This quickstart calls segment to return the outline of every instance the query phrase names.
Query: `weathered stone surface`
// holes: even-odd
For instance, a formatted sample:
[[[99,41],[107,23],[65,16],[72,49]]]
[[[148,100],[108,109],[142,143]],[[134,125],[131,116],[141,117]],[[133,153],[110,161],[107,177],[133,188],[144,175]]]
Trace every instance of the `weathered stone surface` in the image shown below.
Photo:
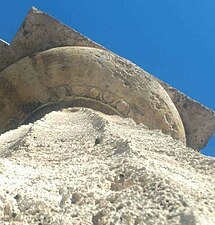
[[[70,28],[66,26],[44,13],[34,8],[32,8],[20,28],[13,40],[10,46],[5,42],[0,40],[0,71],[4,69],[7,71],[19,68],[23,57],[29,56],[28,60],[35,58],[34,54],[49,49],[65,46],[76,46],[89,47],[97,49],[102,49],[108,52],[105,48],[94,42]],[[166,114],[163,118],[163,112],[161,115],[162,119],[158,119],[157,114],[154,121],[152,118],[154,114],[147,118],[147,115],[143,120],[139,118],[135,118],[136,121],[146,122],[150,127],[162,129],[166,133],[170,133],[173,137],[178,138],[185,142],[184,131],[181,131],[185,129],[186,139],[187,146],[197,149],[201,149],[206,145],[208,140],[215,133],[215,113],[186,96],[182,93],[166,84],[154,77],[149,78],[157,81],[163,86],[166,91],[164,95],[168,94],[178,111],[173,113],[178,115],[172,121],[172,115]],[[28,115],[29,122],[33,116],[30,114],[43,105],[48,102],[47,90],[45,90],[39,100],[35,97],[29,95],[29,99],[24,103],[22,97],[20,103],[15,91],[21,88],[10,84],[7,79],[11,80],[13,78],[6,78],[0,74],[0,89],[3,87],[0,94],[0,108],[5,114],[7,121],[4,121],[4,126],[0,128],[1,131],[16,128],[20,121]],[[130,108],[125,97],[114,103],[114,107],[109,107],[112,103],[111,98],[115,98],[115,94],[103,89],[103,100],[107,97],[105,104],[101,104],[98,106],[97,102],[90,102],[83,98],[77,101],[73,101],[73,105],[80,105],[80,101],[82,106],[94,108],[98,110],[125,116],[125,114],[132,118],[134,115],[129,114]],[[156,92],[148,102],[154,102],[154,106],[160,112],[162,111],[162,107],[166,108],[165,104],[159,104],[163,101],[172,102],[169,100],[160,98],[160,92],[157,97]],[[71,91],[71,87],[60,87],[56,85],[54,92],[56,98],[60,99],[61,95],[63,100]],[[93,99],[98,99],[101,97],[99,87],[87,90],[87,96]],[[86,90],[81,86],[72,87],[76,92],[76,94],[82,95]],[[26,92],[33,91],[25,85],[30,83],[30,80],[25,81],[23,76],[22,88],[26,88]],[[140,114],[146,112],[147,105],[139,105],[136,111],[140,110]],[[129,62],[132,70],[136,70],[136,74],[141,73],[139,69]],[[28,66],[21,68],[21,71],[25,70],[24,74],[27,74]],[[46,71],[42,71],[44,76],[42,81],[47,80]],[[51,107],[47,105],[47,109],[53,109],[58,107],[53,105]],[[61,61],[63,71],[66,62]],[[19,107],[19,113],[15,115],[11,112],[15,112]],[[178,112],[184,125],[179,122]],[[101,68],[103,65],[103,60],[99,61]],[[15,102],[13,106],[8,106],[11,102]],[[137,87],[145,84],[136,83]],[[165,119],[166,126],[161,125]],[[155,122],[160,125],[158,127],[154,126]],[[16,84],[16,77],[12,83]],[[181,130],[178,135],[176,130]],[[11,87],[11,91],[5,90]],[[102,70],[104,76],[106,71]],[[35,77],[31,80],[35,82]],[[7,97],[3,95],[7,92]],[[30,70],[29,73],[35,73]],[[171,126],[171,132],[168,131]],[[2,74],[6,74],[3,70]],[[43,109],[44,112],[48,110]],[[20,73],[17,69],[17,73]],[[174,108],[172,105],[170,108]]]
[[[110,52],[94,48],[80,47],[60,47],[38,53],[25,58],[10,66],[0,73],[0,80],[2,84],[0,92],[4,97],[5,107],[0,108],[0,127],[5,131],[11,129],[11,126],[16,126],[28,117],[28,115],[44,106],[54,104],[58,105],[63,104],[79,106],[85,106],[102,111],[109,114],[117,114],[124,117],[129,117],[133,119],[138,123],[144,123],[152,129],[161,129],[164,133],[169,134],[185,143],[186,141],[183,125],[180,117],[172,101],[160,84],[148,74],[130,62]],[[50,107],[49,112],[53,109]]]
[[[215,177],[214,173],[215,163],[215,158],[206,157],[195,151],[186,147],[179,141],[175,140],[159,131],[150,130],[144,125],[136,125],[134,121],[116,116],[110,116],[88,109],[66,109],[61,112],[52,112],[33,124],[22,126],[16,130],[8,132],[0,136],[0,224],[12,225],[81,225],[126,225],[130,224],[143,225],[215,225]]]
[[[29,12],[16,35],[15,36],[10,46],[10,50],[15,54],[6,53],[2,53],[0,48],[0,70],[4,69],[7,66],[19,60],[24,57],[32,54],[37,52],[61,46],[80,46],[91,47],[103,49],[105,48],[103,47],[84,36],[73,29],[61,23],[53,18],[47,14],[40,11],[33,7]]]
[[[9,44],[6,42],[0,39],[0,71],[7,67],[7,66],[11,64],[11,59],[14,58],[13,52]]]
[[[187,146],[199,150],[206,146],[207,143],[209,138],[213,136],[215,132],[215,113],[214,111],[207,108],[179,91],[165,83],[161,81],[158,82],[164,87],[164,88],[172,100],[176,107],[181,117],[182,121],[184,125],[185,132],[186,134]]]

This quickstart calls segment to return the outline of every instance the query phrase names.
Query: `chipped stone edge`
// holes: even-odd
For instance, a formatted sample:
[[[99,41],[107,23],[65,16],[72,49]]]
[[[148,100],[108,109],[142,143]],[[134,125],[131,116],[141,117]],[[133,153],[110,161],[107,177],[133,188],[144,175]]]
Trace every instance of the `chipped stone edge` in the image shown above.
[[[42,51],[50,49],[55,47],[59,47],[64,45],[67,46],[73,46],[92,47],[102,49],[108,51],[107,49],[78,32],[72,28],[68,26],[57,20],[48,14],[43,12],[39,10],[34,7],[32,7],[25,18],[18,31],[15,35],[10,45],[5,41],[1,39],[0,40],[0,72],[7,67],[17,61],[31,54]],[[54,42],[47,46],[37,42],[37,36],[32,36],[34,37],[30,40],[34,47],[32,49],[32,45],[28,46],[23,47],[25,48],[20,48],[20,41],[22,44],[23,40],[20,40],[19,36],[23,37],[23,33],[25,32],[23,28],[23,25],[28,22],[29,18],[30,18],[37,14],[41,14],[45,16],[48,20],[52,21],[53,25],[57,26],[58,28],[61,27],[66,32],[70,32],[70,36],[73,33],[74,36],[73,39],[69,39],[74,41],[74,44],[68,44],[68,39],[63,40],[59,41],[55,39]],[[57,33],[57,30],[56,33],[53,33],[53,37],[55,37]],[[33,25],[32,23],[30,28],[34,28],[34,23]],[[47,28],[48,30],[48,26],[47,24]]]
[[[178,111],[181,117],[184,126],[187,139],[187,146],[195,149],[199,150],[203,148],[207,145],[209,139],[214,135],[215,131],[215,112],[212,110],[208,108],[176,89],[172,87],[168,84],[156,78],[155,78],[162,86],[166,91],[172,100]]]

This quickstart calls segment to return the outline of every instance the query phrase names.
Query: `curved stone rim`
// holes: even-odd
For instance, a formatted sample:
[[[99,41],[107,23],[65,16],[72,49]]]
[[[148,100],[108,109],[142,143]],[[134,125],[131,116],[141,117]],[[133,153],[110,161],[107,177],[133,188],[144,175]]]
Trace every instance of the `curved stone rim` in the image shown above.
[[[0,79],[12,87],[10,91],[3,87],[1,92],[4,92],[5,99],[8,99],[7,104],[12,104],[13,98],[17,98],[8,112],[13,112],[10,117],[16,118],[16,115],[20,115],[17,121],[21,121],[34,110],[39,107],[50,102],[61,101],[77,96],[98,99],[112,106],[120,113],[124,116],[132,118],[138,123],[143,123],[152,129],[160,129],[165,133],[184,142],[185,136],[183,124],[177,110],[168,95],[159,83],[138,67],[130,62],[112,53],[103,50],[92,48],[75,46],[73,47],[60,47],[40,52],[24,58],[8,67],[1,72]],[[15,125],[10,123],[8,127],[14,127]],[[11,118],[5,117],[5,121]]]
[[[91,47],[101,49],[109,50],[98,44],[71,28],[65,25],[53,18],[51,16],[32,7],[14,38],[11,45],[0,39],[0,71],[1,71],[24,57],[40,51],[62,46],[76,46]],[[191,147],[198,150],[204,147],[207,143],[208,139],[214,135],[215,131],[215,112],[202,105],[164,82],[154,77],[162,86],[166,91],[174,103],[182,119],[187,138],[187,146]],[[12,118],[11,123],[16,120],[16,118]]]
[[[70,101],[52,102],[42,105],[36,109],[31,113],[22,121],[19,124],[19,126],[24,125],[35,122],[43,117],[47,114],[53,111],[58,111],[67,108],[82,108],[80,107],[89,108],[95,110],[100,111],[108,115],[117,115],[121,117],[125,117],[123,115],[114,108],[109,105],[97,100],[88,98],[77,98]],[[90,107],[89,106],[90,103]]]

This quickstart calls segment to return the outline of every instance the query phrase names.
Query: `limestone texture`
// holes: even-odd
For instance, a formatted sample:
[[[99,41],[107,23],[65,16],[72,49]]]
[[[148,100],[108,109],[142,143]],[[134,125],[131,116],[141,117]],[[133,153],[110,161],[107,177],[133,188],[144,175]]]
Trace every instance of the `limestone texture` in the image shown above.
[[[53,111],[36,122],[21,126],[17,129],[6,132],[0,136],[0,224],[9,225],[72,225],[90,225],[172,225],[215,225],[215,159],[201,155],[200,153],[183,145],[181,141],[175,140],[171,136],[163,134],[160,130],[149,130],[144,124],[136,124],[134,120],[113,115],[107,115],[100,112],[84,108],[66,108],[60,111]]]
[[[32,7],[10,45],[0,38],[0,225],[132,225],[215,225],[215,159],[201,155],[198,151],[206,145],[208,140],[215,132],[215,112],[209,109],[143,70],[131,62],[117,55],[39,10]]]
[[[182,93],[169,85],[161,81],[159,81],[159,82],[166,91],[172,100],[180,115],[183,122],[184,127],[186,134],[186,145],[193,148],[193,149],[197,149],[199,150],[206,146],[209,138],[211,135],[212,137],[215,132],[215,113],[213,110],[209,109],[201,104]]]

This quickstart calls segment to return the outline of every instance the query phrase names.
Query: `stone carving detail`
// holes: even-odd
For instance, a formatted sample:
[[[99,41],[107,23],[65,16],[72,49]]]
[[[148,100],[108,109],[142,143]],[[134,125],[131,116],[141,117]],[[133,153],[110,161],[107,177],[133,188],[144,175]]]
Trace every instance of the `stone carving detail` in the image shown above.
[[[142,112],[143,105],[149,105],[151,100],[149,99],[150,87],[160,91],[161,99],[165,98],[166,92],[161,93],[161,88],[156,81],[153,83],[152,79],[146,79],[149,75],[136,74],[135,70],[129,69],[130,65],[135,66],[123,59],[125,63],[115,66],[115,55],[105,51],[92,48],[72,47],[63,47],[41,52],[26,58],[22,59],[21,63],[29,67],[28,70],[33,72],[31,74],[33,81],[26,86],[27,92],[23,93],[22,89],[18,89],[21,96],[26,99],[34,99],[47,107],[50,105],[58,105],[58,107],[70,105],[89,107],[110,114],[117,114],[124,117],[130,117],[138,123],[144,123],[151,128],[160,128],[165,132],[173,136],[171,127],[168,125],[163,117],[164,111],[157,113],[152,121],[151,116],[155,109],[152,107],[147,108]],[[5,77],[16,76],[16,85],[19,87],[28,76],[19,64],[13,64],[9,70],[1,72]],[[168,109],[173,112],[172,117],[176,116],[173,120],[179,120],[177,128],[180,132],[179,135],[175,132],[174,136],[184,142],[185,137],[182,123],[178,114],[174,114],[177,112],[173,105],[169,105],[171,100],[167,99]],[[34,119],[35,117],[31,115],[32,110],[38,115],[44,108],[34,103],[24,102],[24,111],[26,114],[24,118],[20,118],[20,122],[25,120],[26,116]],[[96,59],[103,54],[103,66],[96,63]],[[14,108],[12,115],[16,116],[18,110]],[[20,75],[16,75],[16,70],[21,70]],[[44,98],[45,92],[48,92],[47,97],[49,98]],[[34,85],[34,81],[37,86],[37,89]],[[138,89],[134,88],[139,84]],[[39,110],[34,111],[38,106]],[[39,99],[43,99],[42,103]],[[37,74],[43,74],[42,76]]]
[[[115,97],[114,94],[113,94],[108,91],[104,91],[103,96],[102,94],[103,100],[107,103],[113,103],[115,101]]]
[[[70,102],[75,105],[79,104],[86,107],[95,106],[96,110],[101,110],[107,108],[108,110],[125,117],[129,117],[133,119],[138,123],[143,123],[153,129],[159,129],[177,139],[196,149],[200,149],[206,145],[207,141],[215,132],[215,113],[189,98],[177,90],[164,83],[146,72],[131,62],[120,57],[75,31],[63,25],[49,16],[33,8],[27,16],[23,25],[13,40],[12,45],[7,44],[0,40],[0,131],[16,127],[25,117],[43,107],[53,103]]]
[[[88,90],[86,95],[91,98],[95,99],[99,99],[100,97],[100,90],[96,88],[92,87],[94,88],[91,88]]]
[[[63,101],[69,102],[73,102],[74,100],[78,101],[82,99],[85,99],[89,101],[95,101],[99,103],[100,102],[103,104],[107,104],[109,108],[110,106],[114,111],[118,112],[117,114],[122,116],[127,117],[130,110],[130,105],[123,99],[119,97],[108,91],[103,91],[100,89],[96,87],[90,86],[76,85],[72,86],[65,85],[61,85],[50,90],[51,96],[50,94],[50,98],[45,101],[42,102],[36,99],[31,100],[26,102],[21,108],[23,113],[25,113],[20,116],[20,118],[22,118],[27,116],[39,108],[42,108],[44,104],[45,105],[52,103]],[[15,120],[10,118],[7,123],[7,127],[3,130],[8,130],[9,126],[11,129],[16,127],[20,120]]]
[[[57,95],[58,99],[65,100],[64,97],[69,96],[71,96],[70,100],[72,101],[72,99],[80,97],[88,99],[91,99],[99,101],[109,105],[109,106],[114,108],[116,110],[122,115],[126,117],[130,111],[130,107],[128,103],[123,99],[119,97],[108,91],[103,91],[96,87],[91,86],[87,86],[77,85],[76,86],[72,86],[70,87],[66,86],[62,86],[54,88],[53,93],[52,100],[56,100]]]
[[[71,95],[70,92],[70,88],[67,86],[62,86],[58,87],[54,89],[54,93],[56,97],[61,99],[62,98],[67,97],[65,96],[70,96]]]
[[[128,115],[130,109],[129,104],[125,101],[121,99],[120,99],[116,101],[116,107],[118,111],[124,115]]]
[[[77,85],[75,86],[71,86],[71,91],[74,95],[81,96],[82,96],[82,97],[86,95],[86,87],[79,85],[81,86]]]

